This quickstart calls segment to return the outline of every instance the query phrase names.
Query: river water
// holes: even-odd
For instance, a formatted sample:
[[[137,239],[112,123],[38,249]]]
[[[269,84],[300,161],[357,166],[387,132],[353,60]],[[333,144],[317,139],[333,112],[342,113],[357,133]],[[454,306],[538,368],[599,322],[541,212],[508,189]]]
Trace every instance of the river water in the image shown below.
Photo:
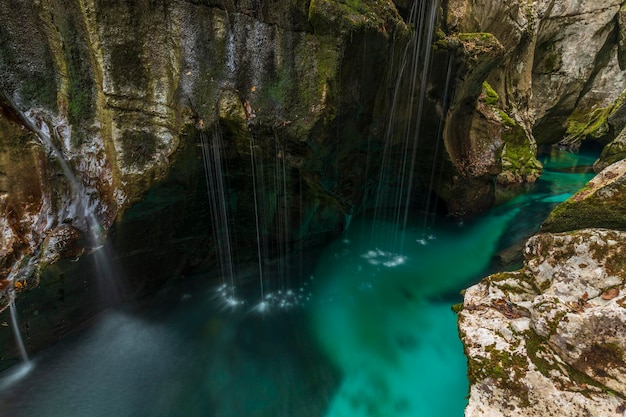
[[[261,313],[242,306],[235,310],[223,309],[213,288],[206,288],[204,276],[197,276],[167,288],[147,300],[102,313],[89,326],[33,357],[30,369],[15,367],[0,374],[0,417],[140,417],[439,417],[462,416],[467,394],[466,363],[451,306],[461,301],[460,291],[501,264],[493,262],[498,251],[514,246],[535,231],[551,209],[583,186],[592,176],[589,169],[596,156],[555,151],[544,159],[545,172],[535,185],[478,219],[464,223],[443,219],[415,219],[401,234],[393,222],[365,217],[353,221],[347,232],[324,250],[315,268],[301,282],[301,306],[287,310],[275,309]]]

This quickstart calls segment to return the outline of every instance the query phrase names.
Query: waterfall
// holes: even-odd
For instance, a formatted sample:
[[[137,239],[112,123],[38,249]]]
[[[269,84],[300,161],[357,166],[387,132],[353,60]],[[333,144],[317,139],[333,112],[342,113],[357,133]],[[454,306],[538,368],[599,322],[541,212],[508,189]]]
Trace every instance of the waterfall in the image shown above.
[[[253,190],[254,213],[255,217],[256,242],[257,248],[259,279],[259,285],[261,300],[258,306],[258,310],[262,312],[265,311],[268,306],[265,296],[264,280],[263,275],[263,261],[261,235],[260,227],[259,204],[258,194],[257,173],[257,163],[255,155],[255,148],[253,136],[250,136],[250,148],[251,166]]]
[[[209,136],[206,130],[200,130],[200,136],[206,184],[209,202],[214,241],[216,246],[217,258],[222,284],[219,290],[227,307],[234,307],[242,302],[237,297],[231,238],[228,213],[222,151],[224,147],[224,143],[221,129],[219,125],[212,128]]]
[[[29,374],[33,370],[34,366],[27,353],[19,327],[19,323],[17,313],[17,309],[15,305],[14,293],[12,291],[10,306],[9,304],[11,325],[17,349],[21,360],[20,364],[13,367],[7,372],[3,374],[0,380],[0,390],[6,389],[15,383],[21,380]]]
[[[13,109],[23,125],[34,133],[47,153],[53,157],[60,167],[69,187],[70,195],[66,197],[66,204],[57,215],[57,221],[71,220],[73,225],[87,233],[89,249],[95,252],[93,258],[101,292],[100,299],[108,304],[120,301],[120,294],[110,261],[111,256],[103,249],[105,237],[102,232],[102,227],[95,214],[97,203],[91,204],[83,183],[78,178],[62,151],[55,143],[62,143],[58,130],[58,126],[54,126],[41,117],[28,112],[24,112],[8,97],[0,91],[0,99],[4,101]],[[49,221],[48,227],[53,226]]]
[[[375,219],[380,217],[379,211],[386,205],[391,206],[393,222],[397,224],[394,240],[397,244],[396,251],[402,252],[404,245],[403,231],[407,226],[416,179],[415,174],[418,164],[417,152],[420,141],[423,115],[432,60],[432,45],[437,22],[438,1],[417,1],[413,3],[408,23],[416,28],[404,50],[394,84],[394,91],[389,112],[389,117],[385,133],[384,144],[375,204]],[[394,187],[386,191],[385,187]]]
[[[90,234],[91,240],[91,244],[95,247],[99,246],[102,242],[101,229],[100,225],[92,209],[89,208],[89,200],[83,184],[78,179],[69,164],[63,153],[55,144],[52,138],[53,136],[58,141],[59,139],[57,130],[42,120],[38,123],[17,107],[13,102],[3,95],[2,97],[15,111],[24,125],[36,135],[41,142],[42,146],[50,152],[61,168],[65,177],[69,184],[72,194],[71,201],[74,205],[69,207],[67,212],[61,217],[67,217],[71,218],[78,217],[85,222],[84,228]]]
[[[429,177],[428,190],[433,190],[435,187],[435,182],[439,182],[442,176],[444,164],[441,163],[437,172],[437,163],[441,149],[441,145],[443,140],[443,131],[445,123],[445,115],[449,107],[449,100],[451,85],[451,78],[453,66],[453,60],[451,55],[449,55],[446,73],[446,77],[444,90],[444,94],[442,102],[442,116],[439,120],[436,141],[433,156],[433,162],[431,168]],[[429,192],[427,197],[422,228],[425,232],[429,226],[433,226],[428,221],[431,214],[432,196],[432,192]],[[436,203],[434,207],[436,212]]]
[[[18,323],[17,312],[15,305],[15,300],[13,299],[10,304],[10,311],[11,323],[13,331],[16,344],[21,358],[23,363],[29,363],[29,358],[27,352],[25,348],[21,334]]]
[[[260,313],[287,309],[303,304],[310,296],[307,287],[309,283],[293,279],[292,275],[303,275],[303,252],[301,243],[296,243],[293,249],[291,227],[293,208],[290,200],[291,174],[284,145],[277,134],[270,141],[260,143],[252,134],[248,136],[249,170],[239,170],[238,175],[248,176],[243,180],[250,187],[248,196],[253,204],[242,204],[236,193],[242,191],[233,189],[228,180],[225,145],[222,128],[218,124],[207,130],[199,130],[211,222],[212,236],[221,282],[217,290],[217,300],[227,308],[235,308],[245,304],[252,311]],[[236,258],[247,259],[251,253],[242,252],[242,244],[254,251],[253,270],[235,262]],[[294,202],[302,205],[302,191],[300,188],[300,199]],[[229,195],[233,195],[231,203]]]

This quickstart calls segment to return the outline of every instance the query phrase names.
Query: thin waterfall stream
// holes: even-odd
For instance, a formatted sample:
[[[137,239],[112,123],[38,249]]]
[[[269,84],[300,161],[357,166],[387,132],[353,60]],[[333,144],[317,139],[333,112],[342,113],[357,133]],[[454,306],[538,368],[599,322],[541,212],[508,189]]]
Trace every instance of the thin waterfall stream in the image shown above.
[[[448,97],[453,86],[451,82],[452,68],[452,57],[448,57],[447,72],[444,89],[444,96],[441,103],[440,125],[432,138],[423,138],[422,124],[433,58],[432,45],[437,25],[437,14],[439,2],[415,1],[412,6],[409,16],[409,23],[415,27],[412,37],[405,47],[399,63],[395,78],[392,83],[394,93],[390,105],[383,146],[382,160],[379,174],[378,189],[375,196],[374,217],[378,219],[378,213],[391,209],[394,213],[393,217],[386,219],[400,226],[395,230],[395,250],[402,253],[405,245],[404,234],[400,232],[408,227],[410,214],[414,208],[414,193],[416,186],[416,171],[419,167],[418,150],[421,143],[427,139],[435,143],[434,159],[430,162],[432,172],[427,186],[432,190],[435,180],[434,174],[439,150],[439,145],[442,140],[443,122],[448,109]],[[426,212],[431,208],[429,199]]]
[[[11,325],[13,330],[16,343],[19,353],[23,363],[29,363],[30,360],[25,348],[24,344],[19,328],[18,321],[17,312],[14,301],[12,301],[9,308],[10,308]]]
[[[214,300],[214,290],[202,276],[190,277],[184,285],[174,284],[144,301],[108,310],[90,326],[31,358],[34,368],[10,384],[6,383],[17,371],[12,368],[0,374],[0,417],[132,416],[301,417],[377,416],[388,417],[446,417],[462,415],[467,392],[466,363],[451,306],[461,300],[458,292],[489,272],[495,254],[532,234],[551,209],[583,186],[593,176],[591,168],[595,155],[555,153],[544,158],[545,173],[528,193],[515,197],[484,216],[464,223],[438,217],[424,236],[422,217],[410,219],[404,232],[405,250],[401,255],[394,248],[395,222],[365,215],[355,218],[346,234],[328,246],[312,271],[305,268],[302,280],[310,283],[312,296],[292,309],[269,309],[263,315],[245,308],[223,310]],[[578,164],[577,171],[567,168]]]
[[[115,276],[110,260],[110,255],[106,246],[100,223],[96,217],[97,201],[91,201],[85,189],[84,184],[80,181],[60,148],[55,145],[55,141],[61,142],[57,127],[40,117],[30,115],[22,111],[7,97],[3,94],[1,98],[11,105],[23,125],[35,134],[42,146],[57,163],[69,187],[69,192],[54,220],[51,213],[42,213],[40,222],[46,221],[45,229],[49,230],[60,222],[70,221],[73,225],[87,234],[86,250],[90,250],[98,279],[100,294],[100,302],[105,305],[114,305],[120,302],[122,298],[119,285],[115,280]],[[32,369],[33,365],[28,356],[26,347],[21,335],[15,299],[10,303],[11,322],[16,341],[17,349],[22,360],[21,372],[15,372],[7,381],[13,382],[25,375]],[[9,275],[9,280],[15,285],[14,279],[20,268],[32,271],[39,264],[39,256],[33,256],[25,263],[27,256],[23,256],[14,266],[13,270]]]

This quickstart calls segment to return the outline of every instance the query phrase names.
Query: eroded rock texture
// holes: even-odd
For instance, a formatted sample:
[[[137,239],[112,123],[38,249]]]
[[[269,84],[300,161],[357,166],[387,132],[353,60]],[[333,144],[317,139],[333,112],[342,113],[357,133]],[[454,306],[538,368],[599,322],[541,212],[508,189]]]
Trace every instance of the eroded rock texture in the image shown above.
[[[584,228],[599,227],[621,230],[626,230],[626,160],[621,160],[604,169],[581,190],[565,202],[560,205],[551,213],[542,226],[542,230],[552,232],[570,231]]]
[[[261,239],[269,257],[292,248],[315,246],[343,230],[347,215],[362,203],[371,177],[366,150],[373,119],[382,118],[391,66],[411,33],[392,1],[352,2],[330,1],[153,1],[47,0],[38,2],[11,0],[0,9],[0,273],[1,311],[17,295],[27,345],[32,352],[59,337],[98,311],[105,302],[94,265],[104,236],[109,235],[105,248],[127,274],[120,278],[128,294],[137,295],[156,288],[163,280],[201,265],[216,265],[217,239],[208,213],[213,197],[207,195],[202,145],[212,152],[219,141],[219,156],[209,156],[211,164],[221,164],[224,206],[227,210],[237,259],[242,263],[254,258],[257,239]],[[2,360],[13,357],[10,329],[1,327]],[[257,235],[254,217],[260,217]]]
[[[575,232],[558,234],[540,234],[530,239],[525,248],[525,267],[519,271],[492,275],[466,291],[462,310],[459,315],[460,334],[468,354],[471,391],[465,416],[542,416],[553,415],[586,416],[591,415],[622,416],[626,405],[626,381],[623,376],[626,369],[626,320],[625,253],[626,233],[605,229],[586,229]]]
[[[499,54],[489,57],[492,62],[477,74],[466,70],[460,72],[454,97],[448,117],[445,140],[453,165],[459,170],[454,181],[470,189],[474,183],[477,189],[468,194],[484,194],[486,199],[494,192],[486,183],[496,176],[498,184],[505,186],[535,180],[542,170],[536,159],[537,145],[561,144],[576,147],[586,140],[607,144],[617,138],[624,126],[622,104],[626,82],[619,58],[623,48],[619,41],[624,25],[620,21],[622,1],[592,2],[540,1],[536,2],[476,0],[451,0],[444,3],[445,17],[444,27],[449,39],[460,39],[465,45],[479,45],[492,36],[501,46]],[[605,151],[599,170],[623,156],[622,140],[618,140]]]

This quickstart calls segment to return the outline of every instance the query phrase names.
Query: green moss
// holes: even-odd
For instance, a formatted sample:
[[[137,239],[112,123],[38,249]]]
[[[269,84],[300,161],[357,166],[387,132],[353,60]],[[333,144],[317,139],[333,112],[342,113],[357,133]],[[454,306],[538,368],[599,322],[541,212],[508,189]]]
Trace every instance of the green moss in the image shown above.
[[[502,120],[505,126],[513,128],[519,125],[505,112],[502,110],[498,109],[498,114]],[[523,136],[524,138],[526,137],[525,132]],[[522,128],[522,132],[523,134],[523,130]]]
[[[599,139],[605,136],[610,130],[608,118],[623,105],[626,100],[626,90],[610,105],[603,108],[596,108],[589,111],[576,111],[570,115],[567,121],[566,137],[565,142],[572,143],[589,137]]]
[[[16,45],[11,42],[13,35],[8,32],[5,25],[0,25],[0,65],[3,69],[3,71],[14,75],[19,84],[18,89],[22,98],[26,105],[37,106],[42,106],[51,109],[57,109],[57,88],[54,76],[54,65],[50,54],[43,56],[44,62],[41,69],[35,61],[24,66],[24,57],[19,51],[19,45]],[[48,53],[49,48],[45,47]]]
[[[503,171],[508,172],[517,177],[519,182],[528,181],[538,177],[542,169],[540,162],[536,159],[534,147],[524,129],[502,110],[498,110],[498,114],[502,121],[504,127],[502,133],[502,139],[504,143],[500,157],[502,164]]]
[[[148,83],[148,78],[147,70],[142,59],[141,41],[137,40],[131,40],[111,47],[111,54],[110,58],[111,64],[111,73],[114,80],[119,84],[123,86],[133,86],[139,89],[143,89]]]
[[[73,124],[92,119],[95,114],[94,92],[95,88],[92,69],[88,47],[84,42],[84,31],[78,29],[70,16],[63,15],[59,25],[59,29],[64,40],[63,49],[63,53],[66,64],[68,83],[67,91],[68,101],[68,120]]]
[[[318,34],[353,32],[360,29],[371,29],[386,34],[391,33],[399,25],[405,26],[392,2],[388,1],[344,0],[312,0],[309,9],[309,20]]]
[[[450,42],[445,32],[440,28],[439,28],[436,33],[436,38],[434,42],[433,43],[433,50],[448,50],[450,45]]]
[[[494,106],[498,104],[500,98],[498,94],[497,93],[487,81],[484,81],[482,86],[485,99],[484,100],[487,105],[489,105]]]
[[[460,33],[457,35],[460,40],[465,42],[472,41],[476,42],[477,41],[492,41],[496,38],[493,34],[485,32],[472,32],[468,33]]]
[[[521,400],[522,404],[529,404],[528,390],[527,386],[520,381],[525,375],[528,365],[528,361],[524,355],[498,350],[494,344],[484,347],[489,356],[485,358],[479,358],[469,357],[468,364],[468,378],[471,384],[488,379],[492,379],[500,387],[508,390]]]
[[[610,192],[606,192],[600,197],[593,195],[579,201],[576,201],[572,198],[558,205],[550,214],[541,227],[541,230],[547,232],[563,232],[588,228],[605,228],[619,230],[626,230],[626,199],[623,198],[624,191],[614,189]]]
[[[585,373],[577,369],[562,362],[558,362],[554,358],[555,354],[550,347],[547,340],[537,335],[533,331],[528,331],[525,336],[525,343],[528,357],[540,373],[556,383],[562,382],[558,378],[554,378],[554,373],[561,374],[565,376],[568,382],[566,386],[559,387],[561,389],[572,390],[571,382],[581,390],[582,395],[587,395],[590,391],[594,391],[598,389],[621,396],[601,384]]]

